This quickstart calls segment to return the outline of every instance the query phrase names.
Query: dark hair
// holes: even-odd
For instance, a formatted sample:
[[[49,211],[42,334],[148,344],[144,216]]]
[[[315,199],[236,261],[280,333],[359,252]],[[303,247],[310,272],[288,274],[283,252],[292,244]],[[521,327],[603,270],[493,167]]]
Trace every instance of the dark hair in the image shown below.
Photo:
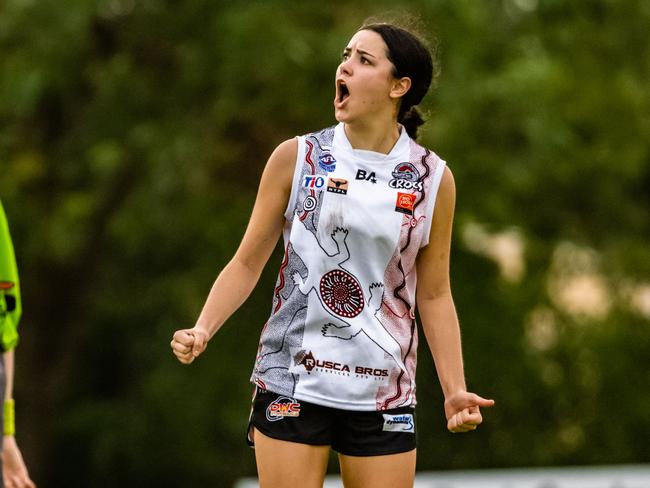
[[[426,94],[434,77],[434,66],[431,52],[425,41],[407,30],[392,23],[378,22],[373,19],[368,19],[358,30],[372,30],[381,36],[388,48],[387,56],[394,66],[393,73],[394,78],[409,77],[411,80],[411,87],[403,97],[400,103],[397,119],[405,128],[411,138],[416,139],[418,127],[423,124],[424,120],[416,107]]]

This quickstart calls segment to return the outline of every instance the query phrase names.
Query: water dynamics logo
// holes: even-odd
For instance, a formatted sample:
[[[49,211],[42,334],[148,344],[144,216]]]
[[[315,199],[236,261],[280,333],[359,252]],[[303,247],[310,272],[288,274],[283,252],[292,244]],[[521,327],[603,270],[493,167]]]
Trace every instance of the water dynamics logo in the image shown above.
[[[398,432],[403,432],[414,433],[415,431],[413,416],[412,414],[398,414],[400,415],[383,414],[384,422],[383,431]]]

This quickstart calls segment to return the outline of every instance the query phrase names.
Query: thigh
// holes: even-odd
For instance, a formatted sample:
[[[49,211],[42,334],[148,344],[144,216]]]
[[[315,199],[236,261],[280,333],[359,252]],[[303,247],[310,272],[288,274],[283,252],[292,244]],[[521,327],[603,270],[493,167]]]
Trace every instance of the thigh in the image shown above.
[[[275,439],[262,434],[258,429],[254,429],[255,452],[260,488],[284,488],[291,486],[310,488],[322,488],[329,457],[329,446],[317,445],[311,445]]]
[[[372,456],[351,456],[339,454],[339,459],[342,479],[345,488],[412,488],[414,483],[416,462],[416,449],[410,451],[396,454]]]

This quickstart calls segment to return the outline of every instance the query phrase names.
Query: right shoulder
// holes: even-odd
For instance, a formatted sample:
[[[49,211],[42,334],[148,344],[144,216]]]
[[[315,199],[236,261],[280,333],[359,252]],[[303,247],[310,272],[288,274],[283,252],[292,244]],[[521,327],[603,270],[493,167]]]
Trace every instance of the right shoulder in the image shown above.
[[[274,174],[291,178],[294,171],[297,158],[298,148],[298,138],[294,136],[294,138],[286,140],[277,146],[270,156],[266,165],[265,171],[272,171]]]

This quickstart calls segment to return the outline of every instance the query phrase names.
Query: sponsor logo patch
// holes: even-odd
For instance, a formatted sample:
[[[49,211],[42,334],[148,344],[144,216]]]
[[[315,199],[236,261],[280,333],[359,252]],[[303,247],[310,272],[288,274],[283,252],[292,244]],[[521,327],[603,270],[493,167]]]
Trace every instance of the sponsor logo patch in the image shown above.
[[[303,351],[294,359],[297,365],[303,365],[309,374],[316,365],[316,361],[311,351],[305,355]]]
[[[307,352],[301,349],[294,357],[294,365],[303,365],[309,375],[314,370],[323,373],[328,373],[341,376],[353,376],[360,378],[382,380],[389,376],[388,370],[358,365],[350,365],[345,363],[329,360],[317,359],[311,351]]]
[[[420,180],[420,175],[416,167],[412,164],[408,162],[400,163],[394,168],[392,173],[393,179],[389,180],[389,185],[391,188],[405,190],[412,190],[423,191],[423,184]]]
[[[272,422],[280,420],[286,417],[298,417],[300,414],[300,410],[301,406],[299,402],[291,398],[282,396],[278,398],[269,405],[266,410],[266,416],[267,420]]]
[[[368,181],[374,184],[376,184],[377,181],[375,172],[370,172],[369,174],[366,170],[358,169],[355,178],[357,180],[361,180]]]
[[[322,189],[325,185],[325,178],[321,176],[311,175],[304,175],[302,187],[314,190],[318,190]]]
[[[325,153],[319,157],[318,163],[321,169],[328,172],[333,172],[336,168],[336,160],[330,153]]]
[[[416,195],[406,193],[398,192],[396,204],[395,211],[408,215],[413,215],[414,208],[414,204],[416,199]]]
[[[398,414],[400,415],[383,414],[384,422],[383,431],[395,432],[399,432],[414,433],[415,431],[413,418],[413,414]]]
[[[348,182],[346,179],[332,178],[328,178],[327,191],[332,193],[341,194],[347,194],[348,186]]]

